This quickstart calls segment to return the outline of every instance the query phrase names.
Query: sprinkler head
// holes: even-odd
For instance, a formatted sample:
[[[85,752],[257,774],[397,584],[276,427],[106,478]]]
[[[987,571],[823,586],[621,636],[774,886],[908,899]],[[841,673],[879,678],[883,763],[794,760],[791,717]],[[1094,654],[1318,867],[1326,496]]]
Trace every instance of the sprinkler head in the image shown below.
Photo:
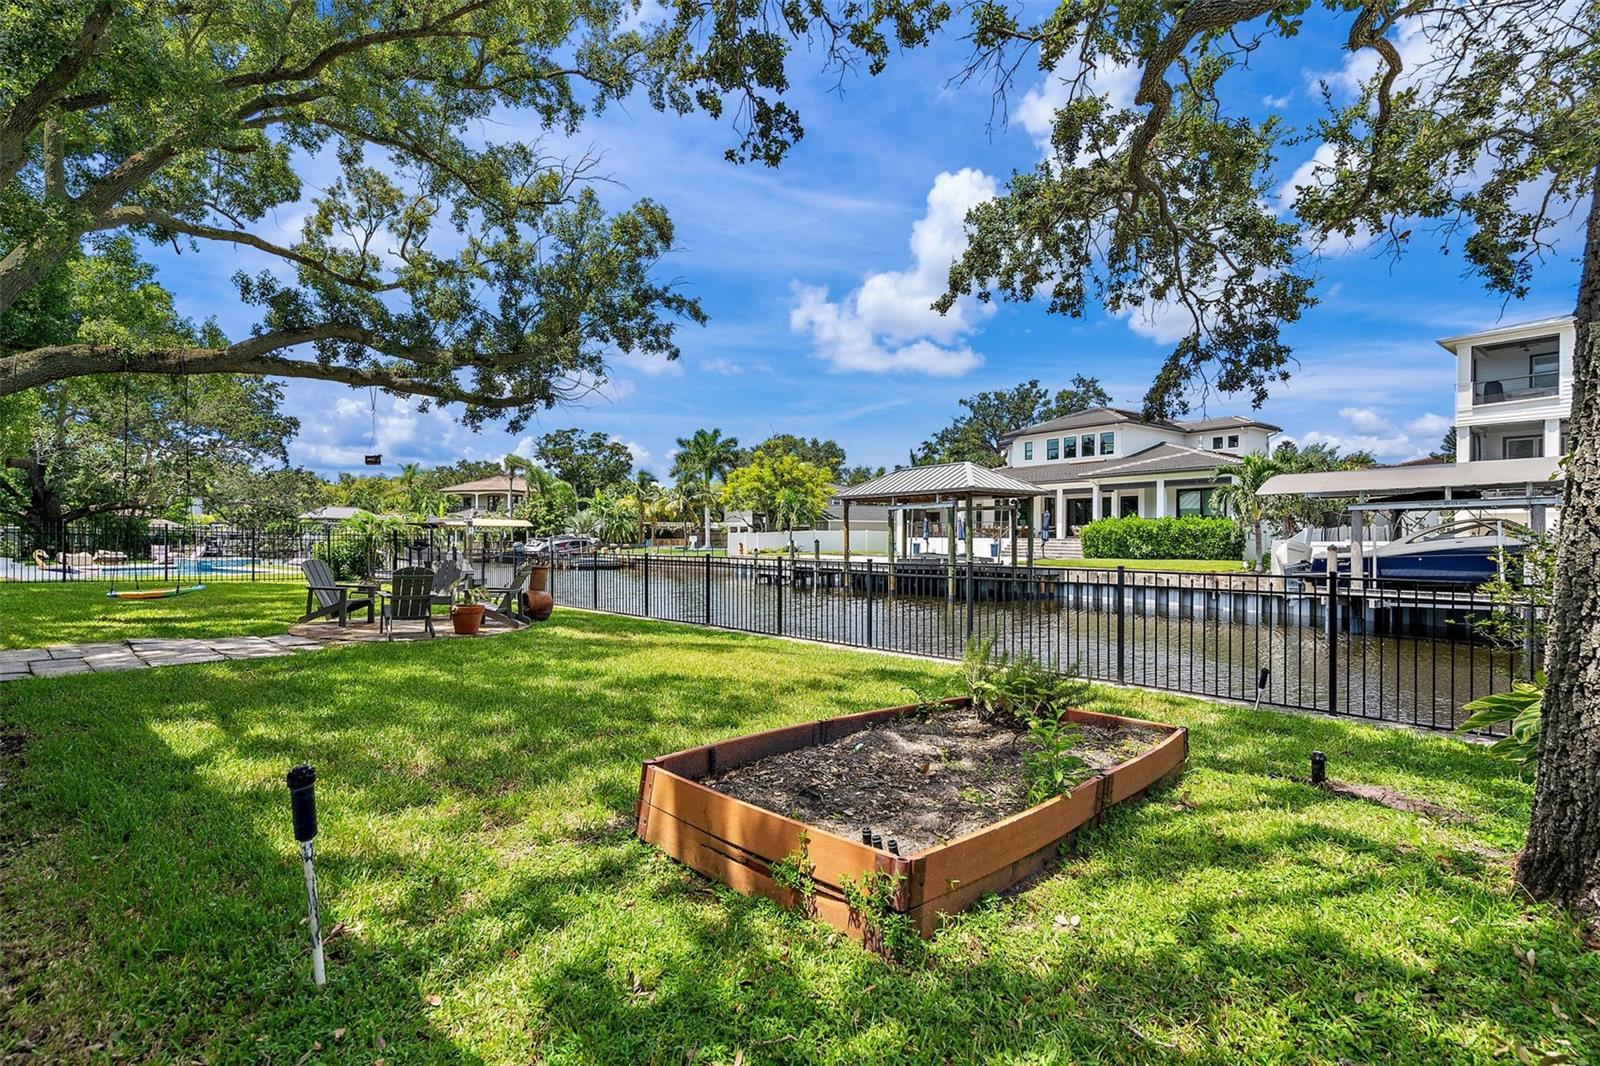
[[[308,764],[298,764],[287,773],[287,783],[290,793],[292,818],[295,838],[302,843],[313,840],[318,831],[314,792],[315,770]]]

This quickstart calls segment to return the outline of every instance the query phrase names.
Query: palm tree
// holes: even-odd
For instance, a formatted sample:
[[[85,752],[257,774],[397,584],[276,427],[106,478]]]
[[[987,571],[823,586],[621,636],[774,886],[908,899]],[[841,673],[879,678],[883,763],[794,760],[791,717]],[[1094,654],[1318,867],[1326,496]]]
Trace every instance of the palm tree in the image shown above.
[[[808,527],[815,523],[820,513],[814,496],[797,487],[783,487],[774,496],[774,518],[787,530],[791,556],[795,549],[793,532],[797,526]]]
[[[1258,494],[1268,480],[1284,470],[1275,459],[1261,453],[1250,453],[1242,456],[1237,464],[1219,466],[1211,474],[1222,483],[1216,491],[1240,522],[1248,523],[1253,530],[1256,569],[1260,568],[1263,560],[1262,549],[1262,527],[1266,512],[1266,501]]]
[[[709,488],[712,483],[725,477],[739,462],[741,453],[738,440],[733,437],[724,437],[720,429],[698,429],[689,438],[676,438],[678,450],[671,472],[672,476],[680,481],[686,478],[701,481]],[[711,496],[702,499],[705,539],[706,547],[711,545]]]
[[[636,522],[639,543],[645,543],[645,525],[652,517],[663,494],[663,489],[656,477],[647,471],[641,470],[635,474],[628,497],[631,502]]]

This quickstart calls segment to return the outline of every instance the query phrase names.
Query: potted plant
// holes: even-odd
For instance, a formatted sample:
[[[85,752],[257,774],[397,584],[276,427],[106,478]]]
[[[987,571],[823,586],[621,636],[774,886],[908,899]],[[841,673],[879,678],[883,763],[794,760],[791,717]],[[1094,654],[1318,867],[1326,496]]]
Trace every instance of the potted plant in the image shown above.
[[[464,589],[460,602],[452,606],[450,610],[451,619],[454,632],[459,635],[475,635],[479,633],[486,606],[473,600]]]

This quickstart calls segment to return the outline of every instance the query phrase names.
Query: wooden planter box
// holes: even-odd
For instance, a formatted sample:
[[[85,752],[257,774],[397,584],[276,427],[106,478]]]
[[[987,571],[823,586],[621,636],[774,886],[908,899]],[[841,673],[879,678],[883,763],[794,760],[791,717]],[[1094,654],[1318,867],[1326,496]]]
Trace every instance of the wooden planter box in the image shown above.
[[[900,706],[816,721],[745,736],[644,761],[636,811],[638,835],[701,873],[746,894],[767,896],[785,906],[800,907],[807,902],[771,878],[773,864],[800,851],[803,839],[817,889],[809,904],[816,917],[872,946],[874,934],[845,902],[841,882],[877,869],[899,878],[892,909],[908,915],[924,937],[933,934],[941,914],[959,912],[986,894],[1008,889],[1044,866],[1079,828],[1101,817],[1108,807],[1137,797],[1157,783],[1180,774],[1189,753],[1186,728],[1078,710],[1067,712],[1072,721],[1110,725],[1137,725],[1162,731],[1166,738],[1143,754],[1114,766],[1063,795],[944,844],[902,857],[747,803],[700,784],[698,780],[776,754],[827,742],[916,709]],[[963,697],[944,701],[958,708],[970,702]]]

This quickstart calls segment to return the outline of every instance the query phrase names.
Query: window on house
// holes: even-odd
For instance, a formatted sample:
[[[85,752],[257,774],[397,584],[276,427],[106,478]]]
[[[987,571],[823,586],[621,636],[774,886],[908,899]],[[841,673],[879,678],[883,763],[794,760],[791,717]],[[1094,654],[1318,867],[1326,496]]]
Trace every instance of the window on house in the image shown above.
[[[1559,352],[1544,352],[1530,355],[1529,362],[1530,386],[1534,388],[1554,388],[1558,386],[1559,368]]]
[[[1227,447],[1230,449],[1238,449],[1240,442],[1240,438],[1238,434],[1228,435]]]
[[[1503,458],[1507,459],[1538,458],[1543,456],[1543,436],[1523,436],[1521,437],[1507,437],[1502,440]]]
[[[1102,496],[1101,503],[1101,518],[1111,518],[1113,513],[1114,496],[1108,494]]]
[[[1103,456],[1115,454],[1115,435],[1114,431],[1102,432],[1099,436],[1099,444],[1100,454]]]
[[[1560,422],[1559,435],[1560,447],[1562,455],[1568,454],[1569,450],[1568,425],[1568,421],[1564,419]]]
[[[1074,435],[1068,437],[1062,438],[1061,442],[1063,450],[1062,457],[1066,459],[1072,459],[1076,458],[1077,452],[1077,439]]]
[[[1213,488],[1183,489],[1177,492],[1177,513],[1179,517],[1198,516],[1219,516],[1224,513],[1222,496],[1219,491]]]
[[[1221,450],[1224,443],[1224,438],[1220,436],[1213,437],[1211,446],[1213,450]]]
[[[1029,441],[1023,443],[1023,458],[1025,461],[1033,459],[1033,443]]]
[[[1056,438],[1051,438],[1046,441],[1046,458],[1050,460],[1054,460],[1059,458],[1059,442]]]
[[[1081,439],[1082,450],[1081,454],[1085,457],[1089,457],[1095,455],[1095,448],[1096,438],[1094,434],[1084,434]]]

